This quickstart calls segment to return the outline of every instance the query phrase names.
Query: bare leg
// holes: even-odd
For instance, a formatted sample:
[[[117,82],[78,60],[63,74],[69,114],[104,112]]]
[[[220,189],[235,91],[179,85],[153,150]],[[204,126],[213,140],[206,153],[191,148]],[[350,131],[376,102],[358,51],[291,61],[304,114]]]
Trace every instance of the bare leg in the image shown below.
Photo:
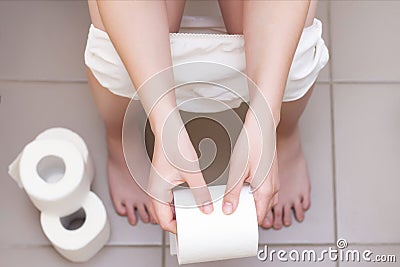
[[[292,208],[297,220],[300,222],[304,220],[304,213],[310,206],[310,195],[311,187],[306,163],[301,146],[298,122],[306,106],[314,86],[312,86],[308,93],[299,100],[288,102],[284,102],[281,109],[281,120],[277,130],[277,140],[278,162],[279,168],[280,190],[278,202],[267,215],[263,225],[266,228],[274,227],[276,229],[280,229],[283,225],[290,226],[292,222],[291,215]],[[316,10],[317,5],[317,1],[312,1],[309,10],[306,21],[305,27],[312,25]]]
[[[219,4],[223,18],[226,29],[229,34],[243,34],[243,4],[242,0],[238,1],[223,0],[219,0]]]
[[[150,222],[155,223],[155,218],[152,212],[149,198],[139,187],[133,180],[125,163],[122,147],[122,125],[125,112],[130,99],[112,94],[108,89],[100,85],[89,69],[87,69],[87,74],[89,83],[96,105],[105,125],[107,137],[108,155],[108,178],[111,197],[113,201],[114,207],[118,214],[122,216],[127,216],[130,224],[135,225],[138,220],[134,210],[138,212],[143,222]],[[171,32],[178,32],[185,1],[166,1],[168,16],[169,28]],[[135,115],[137,114],[129,129],[133,142],[143,142],[143,130],[136,126],[143,126],[143,121],[146,117],[144,110],[135,105],[137,109]],[[148,177],[149,165],[147,158],[147,154],[142,145],[139,145],[132,148],[135,152],[136,161],[141,162],[144,167],[140,170],[136,170],[137,174],[143,177]],[[88,1],[91,18],[95,27],[100,29],[105,30],[98,9],[96,1]],[[146,62],[142,62],[139,64],[146,64]]]
[[[291,225],[291,211],[293,208],[296,219],[301,222],[304,218],[304,212],[310,207],[310,182],[306,164],[300,142],[300,136],[298,122],[302,114],[311,95],[313,86],[312,86],[306,95],[299,100],[283,103],[281,109],[281,116],[279,125],[277,129],[277,149],[280,187],[278,201],[277,203],[267,215],[262,226],[266,228],[271,228],[280,229],[283,225],[287,226]],[[219,1],[224,20],[228,33],[243,33],[243,28],[242,15],[243,5],[243,1],[233,1],[232,5],[229,1],[221,0]],[[317,1],[312,1],[308,13],[305,27],[312,25],[317,5]]]

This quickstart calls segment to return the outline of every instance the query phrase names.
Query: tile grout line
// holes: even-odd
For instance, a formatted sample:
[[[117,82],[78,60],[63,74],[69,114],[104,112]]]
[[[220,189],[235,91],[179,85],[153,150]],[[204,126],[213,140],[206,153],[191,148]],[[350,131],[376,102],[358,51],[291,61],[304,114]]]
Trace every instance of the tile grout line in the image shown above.
[[[331,118],[330,122],[331,126],[331,145],[332,153],[331,151],[332,161],[332,180],[333,202],[333,210],[334,228],[334,232],[335,244],[338,237],[338,222],[337,217],[338,219],[337,208],[337,198],[336,175],[336,161],[335,138],[335,130],[334,125],[335,127],[334,119],[335,121],[334,112],[334,103],[333,80],[333,68],[332,57],[330,57],[329,63],[329,88],[330,112]],[[328,6],[328,35],[330,46],[330,54],[332,55],[333,48],[332,35],[331,5],[331,1],[329,1]],[[339,261],[335,263],[335,267],[340,267]]]
[[[165,253],[166,247],[166,238],[165,236],[166,234],[164,230],[162,230],[162,245],[161,262],[161,267],[165,267],[166,265],[166,257]]]
[[[28,248],[26,249],[37,248],[53,248],[55,247],[51,244],[14,244],[10,245],[0,245],[0,249],[23,249]],[[105,244],[102,249],[107,248],[157,248],[162,248],[162,245],[141,244]]]
[[[344,84],[346,85],[350,84],[361,85],[366,85],[373,84],[378,85],[383,84],[396,85],[400,84],[400,81],[378,81],[380,80],[372,81],[365,81],[347,80],[349,81],[343,80],[340,80],[336,81],[332,81],[332,84],[340,85]]]
[[[46,80],[34,79],[0,79],[0,83],[50,83],[71,84],[69,83],[76,84],[86,84],[89,82],[86,80],[54,80],[50,79]]]
[[[267,245],[271,247],[321,247],[332,246],[332,247],[336,246],[336,243],[331,243],[326,243],[259,243],[259,246]],[[6,246],[4,245],[0,245],[0,249],[16,249],[47,248],[54,248],[51,244],[17,244],[13,245]],[[138,244],[108,244],[103,247],[106,248],[163,248],[162,245]],[[351,246],[400,246],[400,243],[392,242],[388,243],[376,242],[367,243],[361,242],[351,242]],[[165,245],[164,249],[169,248],[169,245]]]
[[[32,79],[25,79],[27,80],[21,79],[0,79],[0,83],[47,83],[54,84],[52,83],[59,84],[86,84],[89,82],[86,80],[51,80],[53,79],[44,80],[36,79],[38,80]],[[317,79],[316,84],[355,84],[359,85],[374,84],[391,84],[396,85],[400,84],[400,81],[392,80],[387,81],[383,80],[368,81],[346,80],[339,80],[335,81],[331,80],[333,78],[330,78],[330,81],[318,80]],[[328,63],[329,67],[332,64]],[[327,72],[329,73],[332,71],[330,70]],[[331,44],[330,46],[329,44],[330,48],[331,50]]]

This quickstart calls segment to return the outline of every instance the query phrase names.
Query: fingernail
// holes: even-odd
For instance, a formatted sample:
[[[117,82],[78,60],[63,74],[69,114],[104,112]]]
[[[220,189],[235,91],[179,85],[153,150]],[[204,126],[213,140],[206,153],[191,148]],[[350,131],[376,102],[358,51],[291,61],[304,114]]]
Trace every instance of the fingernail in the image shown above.
[[[226,214],[231,214],[233,211],[233,204],[229,202],[224,202],[223,208],[223,212]]]
[[[213,206],[210,202],[209,204],[207,204],[203,206],[202,207],[203,212],[207,214],[209,214],[213,212]]]

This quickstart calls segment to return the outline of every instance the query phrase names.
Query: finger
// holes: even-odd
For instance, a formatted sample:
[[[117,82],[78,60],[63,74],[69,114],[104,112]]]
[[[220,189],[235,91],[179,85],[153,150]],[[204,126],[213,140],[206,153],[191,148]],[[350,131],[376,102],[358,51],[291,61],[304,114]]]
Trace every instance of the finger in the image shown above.
[[[272,210],[270,210],[265,217],[264,222],[263,220],[262,227],[263,227],[267,229],[271,228],[272,226],[273,221],[273,217]]]
[[[277,195],[277,191],[275,190],[276,186],[273,186],[274,182],[272,181],[271,176],[264,181],[263,185],[256,190],[253,194],[254,196],[254,200],[256,204],[257,218],[260,225],[262,224],[265,217],[266,217],[267,213],[271,213],[274,201]],[[273,223],[273,218],[271,221],[272,225]]]
[[[260,224],[264,218],[266,213],[270,211],[274,206],[278,204],[278,197],[279,183],[276,182],[277,176],[275,172],[272,172],[263,182],[260,187],[255,189],[254,193],[257,211],[257,214]]]
[[[213,209],[212,199],[207,185],[201,172],[202,171],[197,171],[199,172],[188,173],[190,174],[185,174],[185,180],[188,184],[191,190],[197,204],[202,212],[206,214],[212,213]]]
[[[166,203],[162,203],[158,201],[154,200],[152,201],[155,212],[155,213],[158,219],[158,222],[163,230],[176,234],[176,220],[174,220],[173,215],[172,209],[170,205]]]
[[[147,191],[151,199],[153,204],[157,202],[157,201],[163,203],[171,203],[171,202],[173,198],[172,191],[173,186],[174,188],[174,184],[168,180],[174,180],[170,177],[162,177],[160,173],[157,172],[153,166],[152,166],[148,182]]]
[[[255,203],[256,207],[257,218],[259,226],[260,225],[262,225],[263,221],[267,214],[267,213],[270,209],[269,210],[269,205],[270,201],[268,199],[267,194],[261,193],[259,190],[252,194],[254,194]]]
[[[235,180],[235,179],[230,177],[227,184],[222,208],[224,213],[228,215],[233,213],[236,209],[239,203],[239,200],[243,184],[245,178],[243,177],[239,179],[239,181]]]
[[[247,136],[241,134],[236,144],[233,152],[231,157],[229,169],[229,176],[224,196],[222,209],[224,213],[228,215],[233,213],[236,209],[239,203],[239,199],[240,195],[243,185],[244,180],[248,177],[248,172],[247,163],[248,161],[246,156],[244,161],[242,158],[243,155],[240,155],[241,151],[248,151],[248,149],[244,149],[247,147],[247,143],[244,143],[243,138]]]
[[[253,193],[255,201],[256,207],[257,216],[259,224],[261,225],[267,213],[272,210],[273,204],[273,200],[277,193],[275,189],[271,178],[267,178],[262,185],[262,186],[257,189]]]

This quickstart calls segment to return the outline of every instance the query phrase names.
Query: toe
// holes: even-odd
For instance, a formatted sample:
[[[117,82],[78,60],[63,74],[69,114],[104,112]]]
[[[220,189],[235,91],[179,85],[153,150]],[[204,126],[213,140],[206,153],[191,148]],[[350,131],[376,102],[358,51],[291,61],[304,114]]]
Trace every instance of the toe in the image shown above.
[[[297,220],[297,221],[302,222],[304,219],[304,210],[302,204],[301,205],[300,201],[296,201],[298,202],[295,202],[294,207],[295,212],[295,216]]]
[[[126,205],[127,214],[129,223],[134,226],[135,225],[137,224],[137,217],[135,213],[134,205],[132,204],[128,204],[130,205]]]
[[[310,196],[309,194],[305,194],[302,199],[302,206],[304,210],[308,210],[310,207]]]
[[[126,208],[124,203],[122,201],[118,200],[113,200],[114,207],[118,215],[122,216],[126,216],[127,214]]]
[[[283,211],[283,222],[285,226],[290,226],[292,222],[291,215],[291,205],[285,205]]]
[[[150,218],[150,222],[153,224],[157,224],[157,220],[156,217],[155,212],[151,203],[149,202],[147,203],[145,203],[145,208],[147,212],[148,213]]]
[[[276,193],[273,199],[272,198],[272,203],[271,207],[272,207],[278,204],[279,197],[279,193]]]
[[[145,208],[144,204],[139,204],[141,205],[137,205],[137,209],[139,214],[141,218],[144,223],[148,223],[150,221],[150,217],[146,209]]]
[[[274,229],[278,230],[282,228],[282,217],[283,207],[280,205],[278,205],[273,208],[274,221],[273,224]]]
[[[152,216],[150,216],[150,220],[151,224],[157,224],[157,223],[156,219]]]
[[[261,226],[264,228],[268,229],[272,227],[273,221],[273,215],[271,209],[267,214],[265,218],[264,219],[263,224]]]

